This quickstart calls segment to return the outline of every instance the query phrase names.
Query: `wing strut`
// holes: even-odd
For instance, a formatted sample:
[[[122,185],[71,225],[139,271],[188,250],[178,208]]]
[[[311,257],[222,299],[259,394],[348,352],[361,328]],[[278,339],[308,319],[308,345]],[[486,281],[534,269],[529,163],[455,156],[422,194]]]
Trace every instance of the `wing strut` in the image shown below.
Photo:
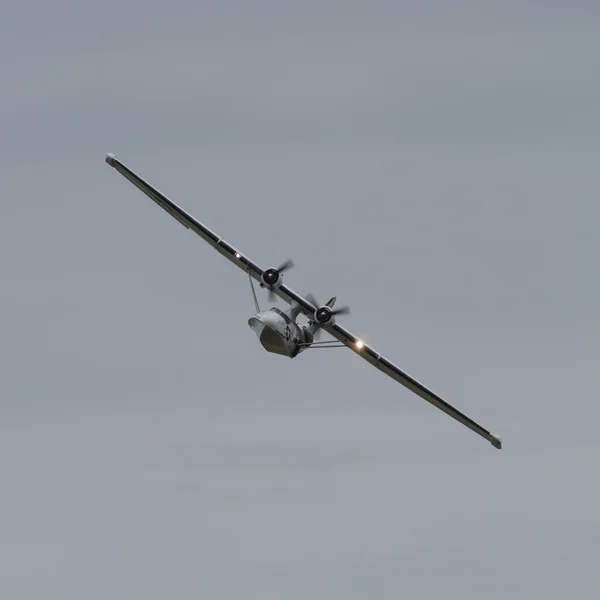
[[[320,341],[309,343],[297,344],[302,347],[306,347],[307,349],[312,348],[316,349],[319,348],[346,348],[347,346],[334,340],[328,340],[324,341]]]
[[[255,306],[257,313],[261,312],[257,298],[254,286],[252,277],[250,273],[248,273],[251,288],[253,296]]]

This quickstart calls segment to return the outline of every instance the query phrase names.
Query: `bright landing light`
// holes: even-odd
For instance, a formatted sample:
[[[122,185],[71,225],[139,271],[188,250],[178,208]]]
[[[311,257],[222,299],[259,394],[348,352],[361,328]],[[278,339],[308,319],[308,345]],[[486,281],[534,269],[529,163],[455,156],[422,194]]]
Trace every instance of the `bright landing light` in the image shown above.
[[[241,258],[241,254],[238,252],[235,253],[235,258],[237,259]]]
[[[358,349],[362,349],[364,345],[364,342],[361,340],[357,340],[355,343],[355,347]]]

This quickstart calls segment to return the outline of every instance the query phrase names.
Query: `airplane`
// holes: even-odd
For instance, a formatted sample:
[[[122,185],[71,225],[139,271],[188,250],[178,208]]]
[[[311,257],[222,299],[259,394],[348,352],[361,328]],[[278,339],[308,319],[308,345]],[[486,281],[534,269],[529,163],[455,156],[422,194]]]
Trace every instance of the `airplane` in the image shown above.
[[[104,160],[181,224],[194,232],[235,265],[248,274],[256,312],[247,322],[255,333],[264,349],[268,352],[294,358],[308,349],[340,347],[347,347],[381,371],[476,433],[488,441],[497,449],[502,449],[502,440],[453,406],[398,367],[380,353],[337,323],[336,316],[350,313],[346,306],[335,309],[336,297],[321,305],[312,294],[300,295],[283,283],[283,273],[293,266],[293,261],[287,260],[277,267],[264,269],[239,250],[186,212],[126,166],[110,152]],[[265,310],[260,309],[253,281],[267,291],[271,302],[278,297],[290,305],[286,311],[275,307]],[[335,340],[318,341],[319,334],[323,330],[331,335]],[[302,326],[295,321],[300,314],[309,321]]]

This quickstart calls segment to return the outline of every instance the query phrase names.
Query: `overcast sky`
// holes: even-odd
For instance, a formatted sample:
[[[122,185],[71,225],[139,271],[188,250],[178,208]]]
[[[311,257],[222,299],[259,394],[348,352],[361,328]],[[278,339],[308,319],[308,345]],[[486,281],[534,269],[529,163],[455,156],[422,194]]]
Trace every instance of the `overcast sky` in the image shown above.
[[[600,206],[600,10],[591,2],[272,2],[116,0],[93,2],[57,0],[7,5],[0,21],[1,108],[0,299],[2,322],[0,397],[0,591],[4,598],[76,600],[189,598],[279,600],[378,598],[555,599],[590,597],[597,585],[600,532],[598,365],[600,336],[598,271]],[[292,256],[297,266],[285,276],[292,289],[352,306],[344,325],[504,440],[501,452],[346,350],[307,352],[292,360],[265,353],[246,323],[254,308],[247,279],[215,251],[164,213],[103,161],[109,151],[265,268]]]

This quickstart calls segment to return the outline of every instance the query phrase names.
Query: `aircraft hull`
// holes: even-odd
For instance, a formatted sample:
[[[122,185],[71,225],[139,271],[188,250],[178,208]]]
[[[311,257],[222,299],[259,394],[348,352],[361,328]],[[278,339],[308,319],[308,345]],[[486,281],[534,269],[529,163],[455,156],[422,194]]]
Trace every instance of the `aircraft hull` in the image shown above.
[[[261,344],[268,352],[278,354],[291,358],[294,347],[285,340],[284,329],[279,321],[285,322],[276,315],[263,313],[250,318],[248,322],[249,326],[256,334]]]

